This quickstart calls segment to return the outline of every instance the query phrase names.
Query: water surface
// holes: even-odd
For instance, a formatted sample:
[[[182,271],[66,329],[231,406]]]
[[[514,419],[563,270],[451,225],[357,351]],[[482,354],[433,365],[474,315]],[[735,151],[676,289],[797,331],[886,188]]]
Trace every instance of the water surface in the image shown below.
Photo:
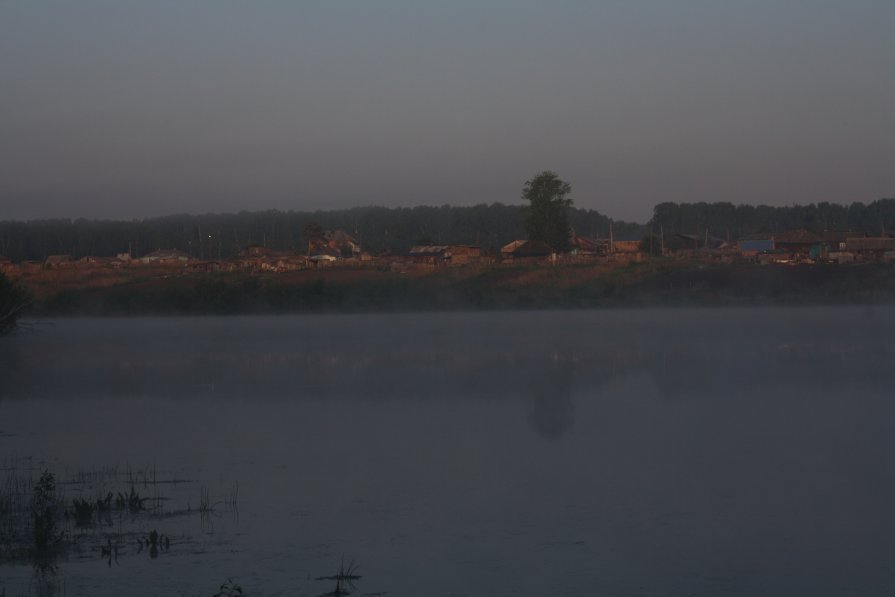
[[[70,319],[41,322],[31,330],[0,342],[0,454],[39,475],[46,466],[62,481],[105,469],[116,474],[96,484],[136,485],[143,494],[165,498],[158,516],[116,522],[82,534],[78,547],[59,559],[49,582],[27,561],[0,562],[0,590],[15,596],[52,588],[67,595],[210,595],[230,577],[252,595],[320,595],[333,587],[315,578],[334,573],[342,556],[360,564],[358,590],[401,595],[707,595],[880,594],[894,588],[895,472],[887,457],[894,452],[895,310],[888,308],[762,309],[539,312],[217,318]],[[152,559],[139,550],[134,538],[155,529],[174,539],[171,549]],[[117,563],[101,556],[100,543],[118,532],[124,542]],[[210,517],[196,514],[203,488],[218,506]],[[75,485],[61,485],[68,499],[93,490]],[[141,485],[147,474],[181,483]],[[237,509],[225,507],[238,487]]]

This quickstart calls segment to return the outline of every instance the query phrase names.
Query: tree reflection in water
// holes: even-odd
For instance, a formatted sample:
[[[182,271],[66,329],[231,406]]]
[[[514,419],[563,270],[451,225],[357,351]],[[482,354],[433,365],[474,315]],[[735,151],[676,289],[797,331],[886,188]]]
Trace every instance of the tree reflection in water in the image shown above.
[[[570,359],[556,355],[534,373],[533,386],[533,405],[530,421],[535,431],[543,438],[550,440],[557,440],[572,427],[574,420],[574,411],[571,399],[572,377],[574,366]]]

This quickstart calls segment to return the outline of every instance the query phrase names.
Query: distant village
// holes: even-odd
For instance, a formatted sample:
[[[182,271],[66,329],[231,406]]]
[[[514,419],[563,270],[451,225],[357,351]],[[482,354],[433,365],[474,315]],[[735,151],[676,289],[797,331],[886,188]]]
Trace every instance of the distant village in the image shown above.
[[[164,267],[180,273],[209,272],[285,272],[329,268],[375,268],[398,272],[438,270],[442,268],[472,265],[565,264],[596,262],[631,263],[659,257],[697,262],[774,264],[791,265],[824,263],[841,264],[875,262],[895,262],[895,236],[856,237],[834,232],[817,232],[803,229],[764,235],[756,235],[734,241],[716,238],[707,234],[654,234],[640,240],[615,240],[611,238],[588,238],[571,234],[567,251],[559,251],[538,240],[515,240],[494,251],[483,251],[481,246],[460,244],[450,245],[429,244],[413,246],[402,252],[387,251],[374,255],[366,251],[354,237],[342,230],[326,231],[308,242],[306,253],[273,250],[261,245],[246,246],[236,257],[219,260],[198,259],[182,250],[161,248],[139,256],[123,253],[113,256],[87,256],[76,259],[70,255],[50,255],[43,261],[27,261],[16,263],[0,255],[0,270],[13,277],[46,270],[139,268],[149,266]]]

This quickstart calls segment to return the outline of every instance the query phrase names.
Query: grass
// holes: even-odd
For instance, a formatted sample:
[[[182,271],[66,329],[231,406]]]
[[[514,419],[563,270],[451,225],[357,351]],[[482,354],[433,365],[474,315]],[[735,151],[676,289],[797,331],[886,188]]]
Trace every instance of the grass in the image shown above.
[[[145,509],[145,502],[150,498],[146,497],[141,497],[138,492],[137,493],[132,485],[129,492],[124,493],[118,492],[115,503],[116,507],[120,510],[126,510],[133,514],[141,512]]]
[[[60,507],[60,499],[56,489],[55,475],[48,471],[44,471],[34,488],[30,507],[32,518],[32,530],[33,546],[36,556],[41,557],[51,556],[57,545],[61,543],[65,535],[65,531],[58,529],[57,523]]]
[[[321,581],[327,580],[336,582],[335,588],[331,591],[323,594],[319,597],[341,597],[346,595],[350,595],[352,591],[358,591],[355,582],[363,578],[357,574],[358,567],[352,559],[346,567],[343,555],[339,568],[335,575],[318,577],[316,580]]]
[[[30,565],[55,583],[59,579],[58,562],[95,557],[104,560],[110,567],[121,558],[141,552],[154,558],[168,551],[174,543],[169,534],[145,524],[150,520],[166,521],[191,515],[190,509],[162,508],[164,497],[146,498],[134,485],[141,482],[153,487],[192,482],[182,479],[160,479],[154,466],[134,473],[129,467],[125,473],[114,468],[88,469],[69,472],[61,479],[52,471],[44,467],[38,468],[27,458],[0,459],[0,565]],[[237,506],[239,486],[234,482],[231,492],[223,502],[212,503],[208,488],[202,488],[202,510],[210,514],[223,503],[226,510],[233,510]],[[126,480],[133,482],[126,490],[115,490],[113,486]],[[118,527],[112,534],[104,530],[114,524]],[[0,589],[10,589],[1,582]],[[65,492],[75,494],[66,499]]]
[[[200,488],[199,511],[202,513],[209,513],[213,511],[215,507],[211,504],[210,497],[210,492],[208,488],[204,486]]]
[[[891,290],[895,280],[895,267],[872,264],[853,266],[802,266],[795,268],[780,266],[697,264],[657,258],[651,262],[620,264],[564,264],[553,267],[529,265],[499,266],[489,268],[413,276],[387,274],[346,277],[327,275],[297,277],[218,274],[200,278],[157,280],[147,285],[127,285],[104,288],[69,288],[47,296],[35,305],[34,313],[47,315],[206,314],[466,310],[472,309],[571,308],[602,306],[658,306],[684,303],[733,304],[744,301],[778,301],[781,295],[817,302],[891,302]]]
[[[236,584],[229,578],[226,582],[221,585],[219,589],[212,597],[245,597],[245,593],[240,585]]]
[[[170,538],[164,534],[160,534],[157,530],[153,529],[147,536],[137,539],[138,547],[138,553],[147,548],[149,556],[153,559],[157,558],[160,553],[169,551],[170,547]]]

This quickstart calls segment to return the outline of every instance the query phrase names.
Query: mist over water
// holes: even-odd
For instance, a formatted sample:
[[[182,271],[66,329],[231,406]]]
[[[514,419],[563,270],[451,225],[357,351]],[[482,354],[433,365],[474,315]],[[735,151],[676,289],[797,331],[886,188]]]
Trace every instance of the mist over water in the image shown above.
[[[895,549],[895,472],[885,458],[895,447],[895,407],[892,402],[895,308],[838,308],[806,309],[641,310],[219,318],[74,319],[49,321],[0,342],[0,454],[25,458],[65,475],[108,467],[158,470],[160,476],[189,480],[163,490],[172,508],[198,504],[200,487],[222,497],[239,482],[239,516],[159,518],[143,524],[176,538],[171,550],[154,559],[139,556],[133,546],[110,566],[88,547],[58,562],[56,581],[70,595],[210,595],[230,577],[252,595],[318,595],[333,588],[315,578],[333,573],[343,555],[360,563],[361,591],[405,595],[723,594],[727,595],[878,594],[895,585],[895,569],[888,560]],[[24,562],[0,562],[0,588],[15,596],[34,587],[34,570]]]

